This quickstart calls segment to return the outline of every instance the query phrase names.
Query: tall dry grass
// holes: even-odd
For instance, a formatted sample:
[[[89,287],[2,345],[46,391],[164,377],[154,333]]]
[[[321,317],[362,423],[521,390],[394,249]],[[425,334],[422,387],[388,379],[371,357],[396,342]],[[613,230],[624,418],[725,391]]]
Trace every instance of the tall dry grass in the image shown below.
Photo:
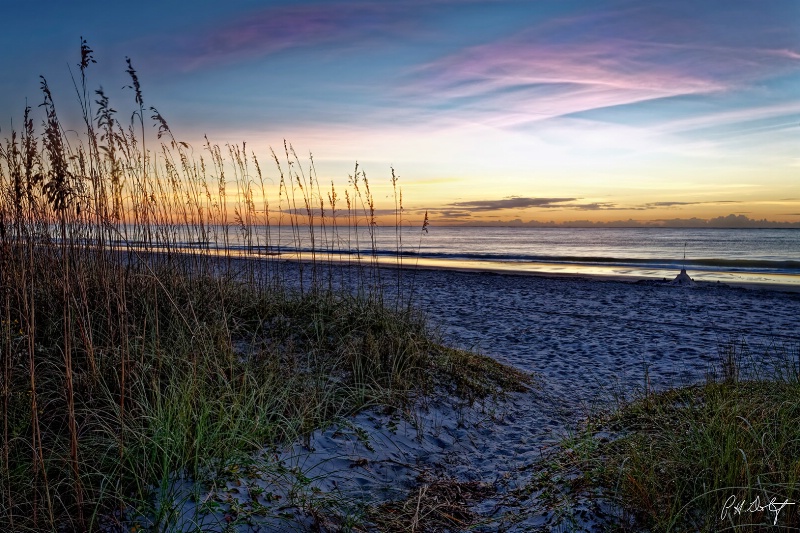
[[[221,147],[208,140],[200,153],[176,138],[160,111],[146,105],[137,70],[126,60],[134,106],[130,119],[121,119],[103,90],[89,91],[87,77],[94,53],[83,39],[76,88],[84,131],[68,134],[60,120],[48,83],[41,78],[42,102],[38,110],[25,108],[21,131],[12,131],[0,149],[0,329],[2,425],[0,468],[0,521],[14,530],[68,529],[87,530],[122,524],[130,508],[158,510],[151,495],[176,475],[197,479],[264,446],[288,441],[373,402],[400,402],[409,392],[430,385],[435,368],[457,380],[458,354],[441,346],[405,297],[399,267],[396,296],[388,299],[377,258],[375,202],[366,175],[357,165],[345,189],[322,186],[311,158],[306,170],[289,143],[272,155],[279,182],[278,198],[270,198],[260,161],[245,144]],[[392,170],[397,230],[403,225],[401,193]],[[287,262],[279,252],[303,250],[303,261]],[[42,128],[33,125],[37,110],[44,114]],[[398,232],[398,267],[403,247]]]

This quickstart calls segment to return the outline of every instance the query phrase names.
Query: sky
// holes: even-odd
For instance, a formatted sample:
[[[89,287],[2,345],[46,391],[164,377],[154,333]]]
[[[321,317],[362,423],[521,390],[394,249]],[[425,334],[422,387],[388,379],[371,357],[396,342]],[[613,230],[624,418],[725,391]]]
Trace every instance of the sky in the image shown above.
[[[245,142],[264,162],[288,140],[303,159],[311,152],[320,181],[346,181],[356,162],[368,175],[380,201],[389,193],[392,167],[399,176],[407,218],[429,212],[432,224],[493,224],[566,221],[654,223],[690,219],[766,220],[800,223],[800,0],[676,0],[660,1],[538,0],[254,1],[38,1],[35,5],[3,0],[3,21],[0,25],[0,139],[21,122],[26,102],[35,108],[42,101],[39,76],[46,76],[62,117],[78,111],[70,72],[76,76],[81,36],[87,40],[96,61],[87,72],[91,87],[103,87],[117,110],[135,109],[124,58],[129,57],[141,80],[145,105],[157,107],[178,137],[202,151],[204,134],[220,145]]]

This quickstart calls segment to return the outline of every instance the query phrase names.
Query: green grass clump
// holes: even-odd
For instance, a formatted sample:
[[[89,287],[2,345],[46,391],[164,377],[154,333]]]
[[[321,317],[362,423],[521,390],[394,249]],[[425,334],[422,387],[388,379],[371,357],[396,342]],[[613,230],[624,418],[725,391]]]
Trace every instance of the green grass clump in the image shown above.
[[[572,472],[561,490],[573,498],[599,498],[613,503],[619,512],[615,519],[620,530],[673,531],[757,531],[800,528],[800,411],[797,349],[785,348],[767,349],[762,358],[752,358],[744,345],[728,344],[722,351],[721,379],[710,378],[707,383],[643,395],[602,416],[591,418],[585,429],[563,443],[563,450],[555,455],[556,472]],[[759,361],[778,364],[770,375],[757,377]]]
[[[144,99],[136,71],[127,63],[136,105],[129,127],[120,123],[102,90],[96,91],[95,112],[85,82],[93,52],[82,39],[78,96],[85,127],[82,133],[62,127],[47,82],[42,78],[44,129],[38,134],[27,108],[21,133],[13,132],[0,149],[0,522],[13,530],[95,530],[129,525],[130,514],[151,515],[156,530],[172,524],[169,492],[178,478],[200,483],[252,461],[256,451],[291,442],[371,404],[399,406],[442,386],[471,399],[521,385],[527,378],[485,358],[444,347],[402,290],[401,244],[390,301],[375,258],[376,209],[365,174],[356,170],[345,193],[346,209],[334,186],[324,193],[312,167],[306,174],[288,143],[284,168],[275,156],[278,197],[270,203],[258,159],[242,147],[228,146],[227,158],[219,147],[207,142],[205,155],[195,159],[190,145],[177,141],[159,111],[149,108],[156,129],[146,128]],[[283,232],[307,261],[285,261],[286,241],[274,241]],[[369,251],[358,250],[359,226],[368,237]],[[353,249],[369,260],[334,261],[339,257],[353,258]],[[402,203],[395,200],[397,225],[402,225]],[[238,244],[246,252],[234,255],[229,244]],[[390,186],[397,195],[397,180],[393,172]]]

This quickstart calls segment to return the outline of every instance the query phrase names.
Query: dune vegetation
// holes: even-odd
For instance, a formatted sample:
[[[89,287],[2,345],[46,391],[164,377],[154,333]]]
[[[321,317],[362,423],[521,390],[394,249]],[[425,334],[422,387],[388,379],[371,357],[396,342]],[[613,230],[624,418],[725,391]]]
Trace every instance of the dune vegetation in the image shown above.
[[[654,392],[646,385],[631,398],[620,398],[590,415],[581,427],[537,465],[536,481],[518,492],[522,502],[536,494],[536,505],[557,509],[567,530],[588,517],[575,515],[580,502],[592,502],[588,508],[619,531],[729,531],[746,532],[800,529],[800,401],[800,351],[796,345],[777,342],[766,346],[752,347],[742,341],[731,340],[720,345],[717,364],[704,383]]]
[[[0,432],[0,522],[15,530],[96,530],[125,527],[130,513],[150,514],[156,529],[169,529],[168,507],[158,500],[176,476],[199,481],[227,468],[251,462],[256,451],[291,442],[369,405],[400,406],[439,387],[471,397],[521,385],[527,378],[485,358],[444,346],[399,281],[413,272],[378,267],[373,240],[356,244],[350,236],[378,231],[369,181],[357,166],[343,190],[322,187],[309,158],[306,171],[289,143],[271,161],[281,189],[277,198],[267,198],[260,161],[245,145],[220,147],[208,141],[199,154],[177,138],[156,108],[146,106],[137,72],[126,60],[134,111],[122,121],[102,89],[90,91],[87,76],[95,58],[83,39],[75,91],[83,120],[82,132],[62,126],[46,78],[41,79],[42,102],[38,109],[25,108],[21,130],[11,132],[0,149],[0,397],[3,426]],[[397,228],[403,226],[401,193],[392,170]],[[305,259],[288,261],[280,232]],[[34,126],[36,111],[45,114],[41,127]],[[402,243],[398,243],[397,268],[402,260]]]

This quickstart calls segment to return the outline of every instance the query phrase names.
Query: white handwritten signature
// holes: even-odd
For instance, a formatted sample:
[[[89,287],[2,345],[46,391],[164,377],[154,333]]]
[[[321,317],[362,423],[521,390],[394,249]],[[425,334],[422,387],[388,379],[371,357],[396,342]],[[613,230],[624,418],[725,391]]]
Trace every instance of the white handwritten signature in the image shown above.
[[[759,496],[756,496],[753,500],[748,503],[746,499],[738,501],[736,495],[731,495],[723,505],[720,518],[724,520],[730,513],[737,515],[748,513],[755,513],[767,511],[774,514],[773,521],[773,525],[777,525],[779,514],[784,507],[788,505],[796,505],[796,502],[791,502],[787,500],[780,502],[774,497],[767,501],[765,497],[763,504]]]

